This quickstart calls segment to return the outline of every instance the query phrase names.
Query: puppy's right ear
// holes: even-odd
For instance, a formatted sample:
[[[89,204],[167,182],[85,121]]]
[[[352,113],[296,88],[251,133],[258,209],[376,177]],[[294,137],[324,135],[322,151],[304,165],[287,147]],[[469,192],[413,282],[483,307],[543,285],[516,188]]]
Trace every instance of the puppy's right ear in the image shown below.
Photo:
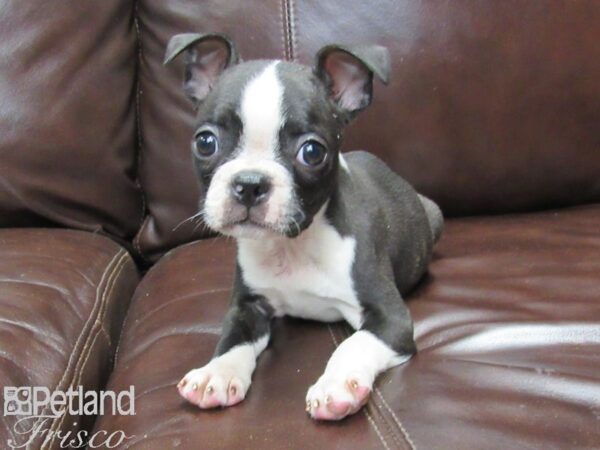
[[[176,57],[185,51],[184,93],[193,101],[196,106],[205,99],[221,74],[226,68],[237,63],[239,58],[234,46],[226,36],[214,33],[208,34],[187,33],[173,36],[168,43],[164,63],[167,64],[176,58]]]

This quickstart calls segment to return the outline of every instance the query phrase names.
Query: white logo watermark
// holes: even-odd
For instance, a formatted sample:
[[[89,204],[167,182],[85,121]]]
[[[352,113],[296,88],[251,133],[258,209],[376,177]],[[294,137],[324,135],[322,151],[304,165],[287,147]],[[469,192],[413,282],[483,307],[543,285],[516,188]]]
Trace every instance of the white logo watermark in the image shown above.
[[[54,439],[59,439],[61,448],[97,448],[101,446],[114,449],[125,441],[134,437],[126,435],[123,431],[115,431],[110,434],[102,430],[92,434],[85,430],[80,430],[75,433],[68,431],[52,430],[47,427],[52,424],[52,420],[58,419],[67,414],[71,416],[98,416],[107,414],[116,415],[135,415],[135,386],[130,386],[128,390],[117,393],[112,391],[84,391],[82,385],[75,389],[71,387],[66,391],[51,391],[46,387],[37,386],[31,387],[14,387],[6,386],[4,390],[4,416],[18,416],[13,427],[13,438],[6,442],[11,449],[26,448],[35,440],[43,437],[46,443]],[[73,428],[77,429],[76,421]],[[24,439],[17,439],[18,435]]]

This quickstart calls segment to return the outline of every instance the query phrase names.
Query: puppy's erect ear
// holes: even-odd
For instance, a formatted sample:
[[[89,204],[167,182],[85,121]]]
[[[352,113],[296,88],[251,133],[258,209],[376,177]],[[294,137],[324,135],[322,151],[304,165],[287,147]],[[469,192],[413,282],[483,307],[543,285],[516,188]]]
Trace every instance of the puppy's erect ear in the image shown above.
[[[204,100],[223,71],[228,67],[238,62],[239,58],[234,46],[228,38],[220,34],[207,34],[187,33],[173,36],[170,40],[167,47],[164,64],[168,63],[185,51],[184,92],[196,105]]]
[[[332,100],[343,110],[350,114],[350,118],[369,105],[372,99],[372,91],[373,75],[377,76],[384,84],[388,84],[390,68],[389,50],[381,46],[347,47],[336,45],[329,45],[324,47],[317,53],[315,71],[317,75],[325,84]]]

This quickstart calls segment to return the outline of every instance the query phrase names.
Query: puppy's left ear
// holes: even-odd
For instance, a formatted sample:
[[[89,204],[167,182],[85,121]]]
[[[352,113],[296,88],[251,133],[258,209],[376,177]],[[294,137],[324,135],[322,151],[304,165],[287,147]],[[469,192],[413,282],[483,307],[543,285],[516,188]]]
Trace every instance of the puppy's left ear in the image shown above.
[[[205,99],[221,74],[228,67],[235,64],[239,61],[239,57],[233,44],[226,36],[216,33],[201,34],[193,33],[186,33],[173,36],[168,43],[164,60],[164,64],[168,64],[182,53],[185,53],[184,91],[196,106]]]
[[[344,111],[352,117],[371,103],[373,87],[373,74],[385,84],[389,82],[390,62],[389,52],[385,47],[379,46],[349,47],[334,45],[325,46],[317,53],[315,70],[316,74],[324,83],[332,100]]]

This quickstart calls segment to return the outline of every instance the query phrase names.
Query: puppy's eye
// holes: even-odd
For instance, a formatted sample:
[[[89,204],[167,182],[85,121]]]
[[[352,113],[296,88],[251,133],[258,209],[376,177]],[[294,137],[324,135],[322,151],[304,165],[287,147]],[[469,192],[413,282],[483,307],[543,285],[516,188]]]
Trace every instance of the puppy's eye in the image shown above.
[[[315,140],[309,140],[302,144],[298,152],[296,157],[297,161],[304,165],[308,166],[313,167],[319,166],[326,158],[327,152],[326,148],[320,143]]]
[[[197,134],[194,141],[193,146],[193,151],[200,157],[206,158],[212,156],[217,153],[218,149],[218,140],[215,134],[210,131],[204,131]]]

